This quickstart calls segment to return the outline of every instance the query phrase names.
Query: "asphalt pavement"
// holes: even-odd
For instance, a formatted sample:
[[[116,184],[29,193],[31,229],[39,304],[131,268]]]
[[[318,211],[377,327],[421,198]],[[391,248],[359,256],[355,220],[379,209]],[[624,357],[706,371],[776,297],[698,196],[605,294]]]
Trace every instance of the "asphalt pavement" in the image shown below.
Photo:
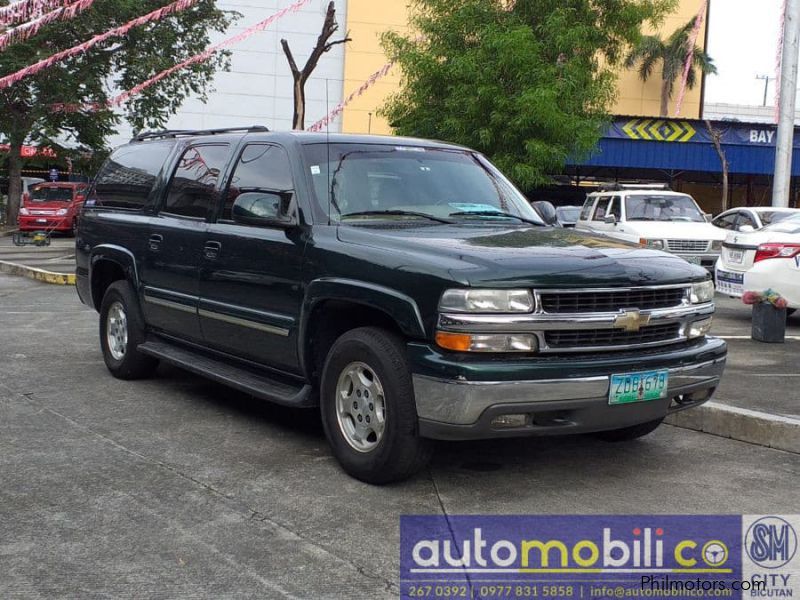
[[[277,408],[172,368],[161,368],[154,379],[138,382],[115,381],[106,371],[98,348],[97,313],[79,304],[73,289],[0,274],[0,532],[0,598],[397,598],[400,514],[491,514],[796,513],[800,456],[666,425],[638,442],[611,445],[586,437],[439,444],[432,467],[409,482],[374,488],[351,479],[340,470],[328,449],[316,412]],[[734,358],[729,378],[747,361]]]

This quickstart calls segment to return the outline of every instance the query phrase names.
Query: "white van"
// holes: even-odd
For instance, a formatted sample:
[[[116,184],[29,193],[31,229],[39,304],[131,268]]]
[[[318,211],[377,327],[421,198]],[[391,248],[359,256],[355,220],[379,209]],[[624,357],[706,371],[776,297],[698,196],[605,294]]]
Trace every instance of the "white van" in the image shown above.
[[[614,184],[599,192],[588,194],[577,225],[578,230],[606,235],[618,239],[677,254],[689,262],[702,266],[713,273],[726,233],[709,223],[706,216],[691,196],[671,191],[664,185],[627,186]]]

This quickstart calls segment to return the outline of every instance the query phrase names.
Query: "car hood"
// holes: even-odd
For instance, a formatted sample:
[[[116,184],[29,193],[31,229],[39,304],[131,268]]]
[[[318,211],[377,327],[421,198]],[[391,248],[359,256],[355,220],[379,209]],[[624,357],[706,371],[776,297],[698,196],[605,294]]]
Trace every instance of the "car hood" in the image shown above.
[[[343,242],[362,247],[368,260],[406,271],[435,273],[466,285],[529,286],[574,287],[615,285],[656,285],[701,280],[708,276],[704,269],[694,266],[671,254],[643,248],[606,237],[592,236],[575,231],[555,228],[461,225],[443,225],[411,228],[404,226],[393,228],[354,226],[339,226],[338,237]]]
[[[629,221],[624,224],[627,229],[638,233],[643,237],[652,239],[710,240],[724,240],[728,232],[709,223],[667,222]]]

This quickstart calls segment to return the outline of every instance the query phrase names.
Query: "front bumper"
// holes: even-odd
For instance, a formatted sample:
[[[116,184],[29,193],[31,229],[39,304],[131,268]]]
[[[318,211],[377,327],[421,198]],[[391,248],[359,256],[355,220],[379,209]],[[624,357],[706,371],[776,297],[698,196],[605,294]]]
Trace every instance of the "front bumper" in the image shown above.
[[[72,216],[66,216],[62,217],[58,216],[26,216],[20,215],[18,221],[20,231],[37,231],[41,230],[64,231],[70,231],[72,228]]]
[[[719,253],[702,253],[698,254],[686,253],[673,253],[676,255],[693,264],[703,267],[713,275],[716,263],[720,255]]]
[[[475,439],[535,435],[563,435],[623,428],[663,418],[670,413],[700,405],[709,399],[718,386],[725,366],[727,347],[722,340],[707,338],[689,346],[668,351],[596,357],[553,357],[543,360],[476,362],[448,358],[432,349],[427,356],[420,348],[409,348],[415,366],[413,380],[421,436],[439,439]],[[608,404],[610,375],[667,368],[670,373],[668,396],[662,400],[614,406]],[[508,414],[528,414],[525,426],[508,427],[492,424],[494,417]]]

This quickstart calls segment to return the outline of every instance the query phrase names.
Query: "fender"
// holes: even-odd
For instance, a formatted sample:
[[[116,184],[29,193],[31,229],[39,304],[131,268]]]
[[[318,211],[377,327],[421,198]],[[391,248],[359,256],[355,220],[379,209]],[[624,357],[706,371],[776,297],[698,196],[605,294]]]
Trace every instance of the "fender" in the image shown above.
[[[403,334],[412,338],[423,339],[427,336],[419,308],[413,298],[394,289],[362,281],[339,278],[323,278],[311,281],[308,286],[300,317],[299,340],[299,353],[302,370],[307,372],[307,346],[305,342],[310,318],[315,307],[321,302],[327,300],[339,300],[367,306],[383,312],[396,322]]]
[[[132,252],[124,247],[112,244],[101,244],[92,249],[89,261],[89,278],[90,286],[93,282],[93,273],[95,265],[99,262],[103,261],[107,261],[115,263],[120,266],[127,278],[138,292],[140,288],[140,282],[135,258]],[[94,297],[94,292],[92,286],[93,301],[95,308],[99,307],[101,299]]]

